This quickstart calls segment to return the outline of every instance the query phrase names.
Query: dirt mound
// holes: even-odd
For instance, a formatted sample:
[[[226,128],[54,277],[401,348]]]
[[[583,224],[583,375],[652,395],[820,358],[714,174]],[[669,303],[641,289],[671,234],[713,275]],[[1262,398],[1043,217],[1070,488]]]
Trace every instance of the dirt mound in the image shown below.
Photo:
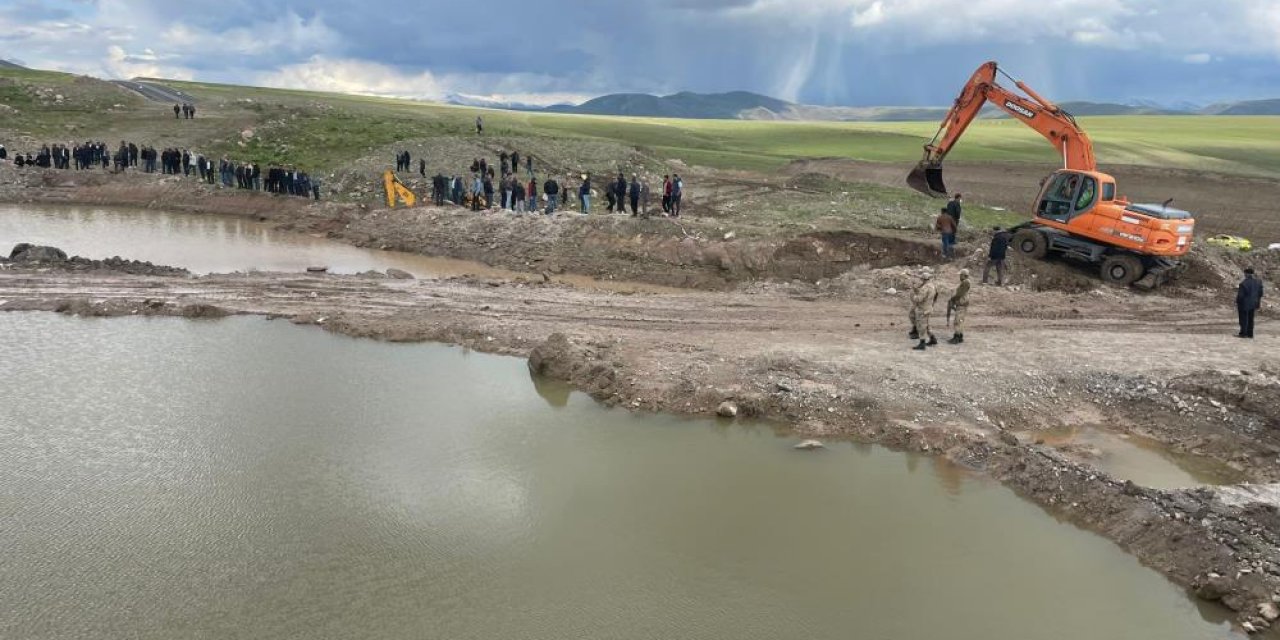
[[[91,259],[78,256],[67,257],[65,252],[55,247],[34,245],[29,243],[19,243],[13,248],[7,261],[0,259],[0,263],[4,263],[17,268],[34,268],[73,271],[106,271],[137,275],[164,276],[185,276],[191,274],[187,269],[154,264],[147,261],[128,260],[117,256],[101,260]]]

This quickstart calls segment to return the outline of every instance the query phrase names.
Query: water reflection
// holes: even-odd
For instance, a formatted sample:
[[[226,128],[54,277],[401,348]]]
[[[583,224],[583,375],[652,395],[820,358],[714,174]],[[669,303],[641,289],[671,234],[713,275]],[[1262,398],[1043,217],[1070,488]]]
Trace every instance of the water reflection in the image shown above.
[[[537,394],[545,400],[548,405],[554,408],[561,408],[566,407],[573,389],[569,383],[530,372],[530,378]]]

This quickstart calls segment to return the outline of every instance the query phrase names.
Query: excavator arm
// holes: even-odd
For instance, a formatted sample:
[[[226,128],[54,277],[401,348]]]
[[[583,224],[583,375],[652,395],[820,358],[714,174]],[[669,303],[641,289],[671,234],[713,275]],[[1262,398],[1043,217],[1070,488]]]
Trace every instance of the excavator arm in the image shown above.
[[[947,192],[942,176],[942,162],[976,117],[986,103],[990,103],[1039,133],[1061,153],[1065,168],[1084,171],[1096,171],[1096,163],[1091,141],[1076,123],[1071,115],[1040,95],[1020,81],[1014,80],[1015,85],[1025,96],[1009,90],[997,83],[997,74],[1002,74],[993,60],[978,68],[961,92],[931,142],[925,145],[923,159],[909,175],[906,182],[914,189],[931,196],[946,196]]]
[[[392,170],[386,170],[383,177],[387,206],[390,209],[395,208],[397,201],[408,207],[413,207],[416,203],[416,195],[397,178]]]

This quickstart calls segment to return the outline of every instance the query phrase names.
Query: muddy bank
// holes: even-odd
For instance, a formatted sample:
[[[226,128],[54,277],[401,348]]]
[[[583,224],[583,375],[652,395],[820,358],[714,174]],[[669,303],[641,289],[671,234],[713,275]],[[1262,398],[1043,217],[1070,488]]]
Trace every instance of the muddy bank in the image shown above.
[[[322,235],[359,246],[475,261],[496,267],[539,274],[575,273],[605,280],[625,280],[677,287],[724,290],[743,282],[761,279],[814,281],[839,275],[858,265],[880,266],[933,263],[937,252],[930,243],[910,237],[869,231],[791,233],[769,238],[743,239],[716,223],[708,221],[630,218],[626,216],[561,214],[552,217],[489,212],[477,214],[455,206],[391,210],[371,209],[359,204],[323,202],[211,187],[180,177],[90,172],[31,171],[0,180],[0,201],[122,206],[245,216],[291,231]]]
[[[569,382],[607,404],[638,410],[709,416],[730,402],[738,415],[775,419],[798,436],[853,439],[944,456],[991,475],[1068,521],[1101,532],[1176,582],[1241,612],[1239,621],[1262,627],[1258,607],[1280,591],[1280,528],[1272,502],[1227,500],[1225,488],[1159,491],[1133,485],[1036,441],[1038,431],[1085,422],[1143,434],[1238,469],[1249,481],[1275,481],[1277,405],[1251,391],[1277,384],[1269,363],[1277,346],[1271,337],[1246,345],[1230,338],[1229,310],[1211,300],[1134,296],[1115,291],[1104,295],[979,289],[966,345],[919,354],[909,351],[900,295],[884,293],[879,280],[894,270],[854,270],[842,279],[849,291],[833,294],[812,286],[759,284],[739,293],[614,294],[530,281],[415,280],[285,274],[245,274],[181,278],[17,270],[0,273],[0,309],[42,309],[94,316],[263,314],[347,335],[397,341],[444,341],[490,352],[527,356],[534,370]],[[1243,370],[1251,376],[1246,384],[1230,373],[1219,382],[1211,372]],[[1133,352],[1134,336],[1143,336],[1144,350]]]

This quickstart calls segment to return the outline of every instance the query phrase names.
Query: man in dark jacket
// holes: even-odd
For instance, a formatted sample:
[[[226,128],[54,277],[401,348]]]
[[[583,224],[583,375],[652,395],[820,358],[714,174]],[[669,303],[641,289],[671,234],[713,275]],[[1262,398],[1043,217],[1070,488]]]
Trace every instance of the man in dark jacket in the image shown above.
[[[947,214],[950,215],[955,222],[957,229],[959,228],[962,212],[962,194],[955,193],[952,200],[947,203],[946,210]]]
[[[982,284],[988,284],[990,269],[994,266],[997,272],[997,286],[1003,286],[1005,271],[1005,261],[1008,247],[1011,241],[1011,234],[997,225],[994,229],[994,234],[990,245],[988,259],[983,272]]]
[[[543,190],[547,198],[547,205],[545,211],[547,215],[554,214],[558,203],[559,189],[558,183],[553,179],[549,178],[543,185]]]
[[[641,184],[638,178],[638,174],[633,173],[633,177],[629,186],[629,195],[631,211],[631,216],[634,217],[638,215],[638,207],[640,198]]]
[[[1240,331],[1236,337],[1254,339],[1254,319],[1256,312],[1260,307],[1263,294],[1263,286],[1260,280],[1255,277],[1255,271],[1251,268],[1246,268],[1244,280],[1239,285],[1236,299],[1236,303],[1239,317]]]
[[[623,174],[620,171],[613,185],[613,191],[616,202],[616,211],[620,213],[625,213],[626,207],[625,203],[627,191],[627,183]]]

